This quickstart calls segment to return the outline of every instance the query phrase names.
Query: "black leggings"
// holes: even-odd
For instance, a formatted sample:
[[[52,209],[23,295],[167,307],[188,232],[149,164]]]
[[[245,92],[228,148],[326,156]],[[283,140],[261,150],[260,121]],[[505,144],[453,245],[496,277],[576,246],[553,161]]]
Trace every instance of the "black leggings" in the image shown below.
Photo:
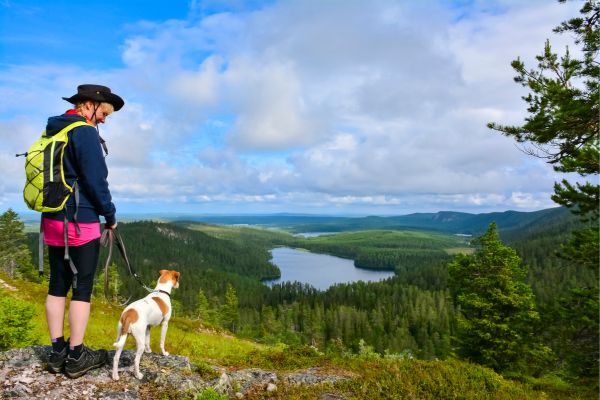
[[[69,254],[78,272],[77,279],[77,288],[73,289],[71,300],[90,302],[92,291],[95,273],[99,256],[100,240],[96,239],[81,246],[69,246]],[[73,275],[68,261],[64,259],[64,246],[48,246],[49,261],[50,267],[50,278],[48,294],[54,296],[61,297],[65,297],[72,285],[73,279]]]

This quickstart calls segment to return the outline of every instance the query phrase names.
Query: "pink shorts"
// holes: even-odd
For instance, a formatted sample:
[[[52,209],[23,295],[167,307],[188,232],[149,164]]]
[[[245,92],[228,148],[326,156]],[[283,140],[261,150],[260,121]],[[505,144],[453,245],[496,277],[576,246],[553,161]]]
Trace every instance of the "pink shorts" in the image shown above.
[[[74,222],[68,222],[68,246],[79,246],[87,243],[100,237],[100,222],[88,223],[78,223],[80,230],[80,234],[77,235]],[[64,222],[61,220],[55,220],[46,218],[42,218],[42,224],[45,244],[51,246],[64,246]]]

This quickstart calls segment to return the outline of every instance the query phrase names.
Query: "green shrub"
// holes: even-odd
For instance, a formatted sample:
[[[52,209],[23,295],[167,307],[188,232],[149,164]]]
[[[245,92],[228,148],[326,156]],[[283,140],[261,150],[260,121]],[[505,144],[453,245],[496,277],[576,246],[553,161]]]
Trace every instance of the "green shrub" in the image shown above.
[[[305,368],[318,365],[326,359],[316,348],[304,345],[298,345],[290,346],[283,344],[279,344],[278,346],[269,348],[268,350],[255,350],[245,355],[244,359],[235,360],[235,363],[246,366],[259,366],[263,368],[274,369],[289,370]]]
[[[212,367],[207,363],[205,361],[201,361],[197,363],[196,363],[194,372],[201,376],[203,379],[208,380],[215,379],[219,377],[220,376],[218,372]]]
[[[23,301],[11,298],[0,291],[0,349],[2,351],[13,348],[29,346],[37,342],[38,339],[34,333],[34,328],[35,324],[32,318],[35,316],[35,310],[33,306]]]
[[[220,394],[212,388],[208,388],[206,389],[205,389],[200,393],[196,396],[195,400],[227,400],[229,399],[227,395],[222,395]]]

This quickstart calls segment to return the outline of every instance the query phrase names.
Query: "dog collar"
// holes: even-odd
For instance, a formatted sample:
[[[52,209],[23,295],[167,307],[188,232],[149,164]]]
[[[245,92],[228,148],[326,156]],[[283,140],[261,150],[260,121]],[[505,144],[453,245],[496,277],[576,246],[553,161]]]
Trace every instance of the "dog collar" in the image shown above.
[[[171,295],[169,292],[162,290],[155,290],[155,292],[158,292],[163,293],[169,296],[170,299]]]

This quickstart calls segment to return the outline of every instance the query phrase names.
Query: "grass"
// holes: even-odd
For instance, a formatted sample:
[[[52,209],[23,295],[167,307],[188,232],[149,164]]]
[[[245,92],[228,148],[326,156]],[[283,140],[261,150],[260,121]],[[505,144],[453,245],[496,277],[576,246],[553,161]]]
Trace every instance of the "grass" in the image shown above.
[[[347,376],[352,378],[332,384],[324,384],[312,386],[293,386],[280,381],[276,392],[267,394],[262,388],[249,392],[245,399],[311,399],[322,398],[326,393],[349,399],[495,399],[503,400],[532,399],[598,399],[597,393],[574,387],[555,377],[549,377],[517,381],[507,379],[484,367],[456,360],[432,361],[387,358],[372,354],[351,356],[324,354],[305,346],[293,347],[282,345],[269,346],[237,338],[224,331],[209,331],[198,321],[174,317],[169,325],[166,347],[170,353],[189,357],[192,362],[198,366],[194,372],[208,379],[215,379],[215,373],[210,366],[216,365],[230,369],[259,368],[281,372],[315,367],[333,374]],[[92,311],[85,342],[92,347],[111,349],[116,335],[116,324],[122,308],[94,299],[92,303]],[[14,297],[32,305],[37,310],[34,318],[35,333],[39,338],[39,344],[50,345],[46,327],[44,305],[47,289],[46,284],[38,284],[9,278],[0,273],[1,278],[17,290],[2,290],[3,295]],[[149,398],[192,398],[171,388],[163,392],[153,389]],[[152,335],[152,348],[158,350],[159,329],[154,329]],[[135,348],[133,340],[129,339],[125,348]],[[213,394],[206,392],[205,398],[210,399]]]
[[[408,247],[424,245],[428,248],[441,248],[449,246],[455,246],[465,241],[452,235],[422,231],[408,230],[370,230],[364,231],[344,232],[333,235],[325,235],[303,239],[310,243],[336,244],[363,245],[367,244],[367,247],[376,247],[387,248],[399,246],[402,247],[402,243],[410,243]]]
[[[363,371],[363,379],[350,381],[340,386],[354,395],[350,398],[429,399],[478,399],[482,398],[503,399],[526,399],[531,398],[542,399],[546,398],[544,394],[539,392],[535,393],[522,385],[504,379],[493,371],[463,362],[455,361],[430,361],[408,360],[394,361],[379,360],[367,362],[357,361],[353,368]]]
[[[475,252],[475,248],[463,247],[456,247],[452,248],[446,248],[445,250],[447,254],[451,255],[464,254],[468,254],[466,255],[472,254]]]
[[[228,240],[235,242],[248,243],[260,243],[265,246],[269,246],[273,241],[282,242],[292,241],[296,239],[292,234],[281,229],[243,226],[215,225],[200,223],[180,223],[187,228],[187,229],[200,231],[216,238]]]

